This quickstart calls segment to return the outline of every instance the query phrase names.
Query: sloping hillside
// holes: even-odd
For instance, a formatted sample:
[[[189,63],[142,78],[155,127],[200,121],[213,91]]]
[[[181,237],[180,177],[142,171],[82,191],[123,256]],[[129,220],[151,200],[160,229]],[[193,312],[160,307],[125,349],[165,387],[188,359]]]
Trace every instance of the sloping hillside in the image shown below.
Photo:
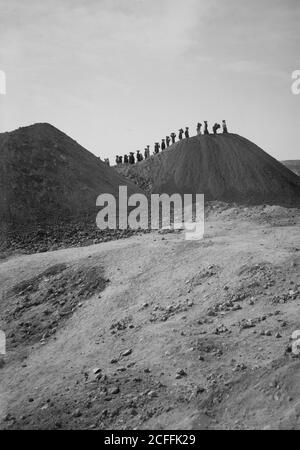
[[[197,136],[177,142],[168,149],[150,158],[132,166],[116,168],[131,179],[142,180],[142,184],[150,186],[153,192],[160,193],[204,193],[207,200],[239,201],[252,204],[267,203],[287,204],[294,205],[300,203],[300,179],[283,165],[252,142],[236,134]]]

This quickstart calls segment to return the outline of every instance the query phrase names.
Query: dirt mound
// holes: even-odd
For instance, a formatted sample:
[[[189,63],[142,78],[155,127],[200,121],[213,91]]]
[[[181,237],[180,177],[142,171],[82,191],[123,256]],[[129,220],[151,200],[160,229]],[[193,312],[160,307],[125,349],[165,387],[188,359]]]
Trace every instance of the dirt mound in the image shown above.
[[[299,176],[300,176],[300,160],[285,160],[287,161],[282,161],[282,165],[283,164],[288,168]]]
[[[144,183],[152,187],[152,191],[156,193],[204,193],[207,200],[221,200],[231,202],[244,202],[250,204],[268,203],[294,205],[300,203],[300,178],[252,142],[236,134],[223,135],[197,136],[177,142],[168,149],[144,161],[129,167],[126,174],[123,168],[118,169],[130,178],[137,181],[142,178]]]
[[[49,124],[36,124],[10,132],[0,134],[0,215],[1,223],[10,227],[34,223],[51,222],[72,217],[81,217],[91,214],[95,217],[98,210],[96,203],[97,196],[102,193],[110,193],[117,196],[119,185],[127,185],[129,194],[140,190],[134,184],[124,179],[111,168],[106,165],[98,158],[65,134]]]
[[[96,225],[96,216],[99,209],[96,205],[96,199],[100,193],[109,193],[118,198],[119,185],[127,186],[129,194],[142,191],[138,187],[105,164],[98,158],[62,132],[48,124],[36,124],[10,132],[0,134],[0,252],[4,253],[17,250],[34,251],[43,251],[73,245],[85,245],[115,238],[115,234],[99,230]]]

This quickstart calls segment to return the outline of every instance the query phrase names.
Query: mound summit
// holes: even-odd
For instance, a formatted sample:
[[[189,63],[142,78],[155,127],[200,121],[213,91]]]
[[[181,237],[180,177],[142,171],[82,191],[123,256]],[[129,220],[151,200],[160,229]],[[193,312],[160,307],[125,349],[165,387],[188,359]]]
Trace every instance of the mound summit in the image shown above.
[[[128,193],[141,192],[139,188],[128,180],[124,178],[94,155],[81,146],[75,141],[48,123],[39,123],[27,127],[23,127],[11,132],[0,133],[0,216],[1,224],[20,225],[31,223],[49,222],[59,219],[74,217],[80,217],[91,214],[96,218],[97,213],[96,200],[97,196],[102,193],[111,193],[117,197],[119,185],[127,185]]]
[[[138,181],[140,185],[150,186],[153,193],[193,193],[204,193],[206,200],[218,200],[230,202],[242,202],[248,204],[268,203],[289,205],[293,206],[300,204],[300,178],[286,167],[249,140],[236,134],[229,133],[216,135],[201,135],[178,141],[170,147],[162,152],[134,165],[119,168],[120,172],[129,177]]]

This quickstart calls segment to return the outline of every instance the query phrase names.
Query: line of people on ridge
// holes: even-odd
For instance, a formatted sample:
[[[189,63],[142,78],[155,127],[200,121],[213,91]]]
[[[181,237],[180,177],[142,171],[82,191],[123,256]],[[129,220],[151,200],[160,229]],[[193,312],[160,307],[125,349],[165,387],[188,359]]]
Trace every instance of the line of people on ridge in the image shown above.
[[[134,164],[150,157],[150,145],[147,145],[144,151],[144,156],[138,149],[136,153],[136,158],[133,151],[129,155],[125,154],[124,157],[117,155],[115,160],[116,164]],[[161,145],[158,141],[154,145],[154,150],[153,155],[159,153],[160,149],[163,151],[171,145],[176,142],[176,133],[172,132],[169,136],[162,140]],[[179,141],[183,139],[183,135],[187,139],[189,139],[189,127],[185,127],[185,130],[179,129],[178,137]],[[219,123],[215,123],[212,128],[213,134],[216,135],[221,126]],[[222,120],[222,128],[223,134],[229,133],[228,132],[226,120]],[[203,134],[206,135],[210,134],[208,127],[208,122],[204,120],[204,127]],[[197,135],[202,135],[202,123],[198,123],[196,129]],[[109,161],[107,157],[104,162],[109,165]]]

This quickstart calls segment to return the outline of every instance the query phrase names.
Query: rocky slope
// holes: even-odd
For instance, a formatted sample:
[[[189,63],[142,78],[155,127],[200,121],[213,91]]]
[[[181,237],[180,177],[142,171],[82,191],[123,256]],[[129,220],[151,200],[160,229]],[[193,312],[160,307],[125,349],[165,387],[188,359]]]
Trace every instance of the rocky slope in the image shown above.
[[[159,232],[91,246],[10,258],[0,263],[0,306],[1,328],[7,332],[7,352],[0,370],[0,428],[5,429],[246,429],[300,429],[300,359],[291,352],[291,335],[299,329],[300,283],[299,274],[300,256],[300,210],[266,206],[247,208],[211,203],[203,241],[185,241],[183,232]]]

